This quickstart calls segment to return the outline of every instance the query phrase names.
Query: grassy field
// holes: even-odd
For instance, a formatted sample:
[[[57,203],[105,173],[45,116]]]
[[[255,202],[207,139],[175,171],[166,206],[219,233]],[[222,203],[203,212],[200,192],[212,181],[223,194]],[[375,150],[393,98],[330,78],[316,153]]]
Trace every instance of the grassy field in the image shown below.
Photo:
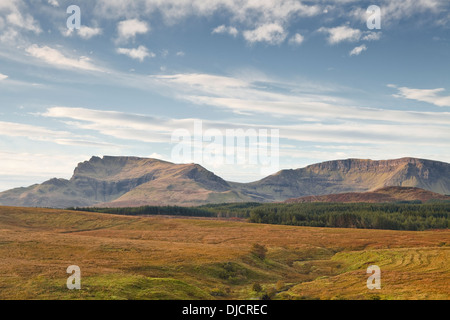
[[[0,207],[0,299],[258,299],[262,297],[274,299],[450,299],[450,230],[413,232],[403,231],[300,227],[291,226],[252,224],[240,221],[228,221],[208,219],[191,219],[162,217],[134,217],[45,209],[33,209]],[[66,270],[69,265],[77,265],[81,268],[82,290],[67,290],[66,285],[67,275]],[[381,267],[382,290],[368,290],[366,268],[374,264]],[[256,242],[269,249],[264,260],[254,254],[252,247]]]

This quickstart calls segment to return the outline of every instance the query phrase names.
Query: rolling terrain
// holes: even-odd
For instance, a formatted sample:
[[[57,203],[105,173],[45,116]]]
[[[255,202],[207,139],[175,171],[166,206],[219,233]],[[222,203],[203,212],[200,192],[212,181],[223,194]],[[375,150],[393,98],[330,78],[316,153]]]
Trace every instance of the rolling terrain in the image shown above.
[[[302,227],[254,224],[243,222],[202,219],[188,219],[164,217],[132,217],[49,209],[0,207],[0,299],[259,299],[263,297],[274,299],[449,299],[450,295],[450,230],[438,230],[421,232]],[[366,268],[373,263],[381,267],[382,290],[368,290]],[[69,265],[78,265],[81,269],[81,290],[67,290],[66,283],[68,276],[66,270]],[[262,258],[254,251],[254,243],[264,246],[268,251]]]
[[[285,203],[306,203],[317,202],[350,203],[357,203],[361,202],[368,203],[381,203],[398,202],[417,201],[426,202],[431,200],[450,201],[450,196],[447,196],[418,188],[410,187],[385,187],[374,191],[359,193],[354,192],[350,193],[344,193],[316,196],[309,196],[285,200]]]
[[[258,202],[272,202],[307,196],[317,196],[340,193],[373,191],[387,186],[414,187],[441,194],[450,194],[450,164],[442,162],[411,158],[377,161],[353,159],[330,161],[312,165],[297,170],[284,170],[258,181],[250,183],[242,183],[228,182],[197,164],[176,164],[155,159],[128,157],[112,157],[106,156],[102,158],[94,157],[78,165],[70,180],[54,178],[43,183],[24,188],[13,189],[0,193],[0,205],[35,207],[48,207],[59,208],[97,206],[112,207],[133,207],[147,205],[169,205],[192,206],[215,203]]]

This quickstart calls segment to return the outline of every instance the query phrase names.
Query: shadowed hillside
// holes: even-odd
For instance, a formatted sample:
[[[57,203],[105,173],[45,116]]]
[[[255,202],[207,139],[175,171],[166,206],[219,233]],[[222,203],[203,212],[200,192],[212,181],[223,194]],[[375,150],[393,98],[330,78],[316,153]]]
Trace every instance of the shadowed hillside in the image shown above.
[[[309,196],[285,200],[285,203],[299,203],[322,202],[329,202],[352,203],[358,202],[373,203],[399,202],[406,201],[415,201],[426,202],[431,200],[450,201],[450,196],[447,196],[418,188],[410,187],[385,187],[372,192],[356,193],[345,193],[316,196]]]

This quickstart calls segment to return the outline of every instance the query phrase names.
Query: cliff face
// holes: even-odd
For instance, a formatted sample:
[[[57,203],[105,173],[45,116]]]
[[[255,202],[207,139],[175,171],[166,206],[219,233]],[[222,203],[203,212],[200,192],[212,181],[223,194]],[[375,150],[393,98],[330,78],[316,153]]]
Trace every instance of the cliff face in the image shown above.
[[[19,188],[0,193],[0,205],[23,206],[56,207],[89,206],[126,206],[149,205],[198,205],[212,202],[208,199],[214,199],[231,202],[250,201],[251,198],[241,196],[238,192],[233,191],[227,182],[199,165],[193,164],[184,164],[178,165],[155,159],[151,159],[131,157],[110,157],[106,156],[102,158],[94,157],[77,165],[71,180],[57,179],[52,179],[39,185],[34,185],[27,188]]]
[[[448,163],[411,158],[378,161],[353,159],[329,161],[294,170],[284,170],[256,182],[244,184],[228,182],[199,165],[193,164],[175,164],[155,159],[128,157],[93,157],[77,166],[70,180],[52,179],[42,184],[28,187],[15,189],[0,193],[0,205],[54,207],[93,206],[188,205],[198,205],[211,203],[255,201],[282,201],[293,198],[350,192],[362,192],[371,191],[388,186],[415,187],[443,194],[450,194],[450,167]]]
[[[128,157],[106,157],[102,158],[94,157],[87,161],[79,164],[76,168],[70,182],[73,187],[81,192],[83,196],[95,203],[111,201],[137,187],[155,178],[158,168],[162,167],[165,162],[151,159],[144,159]]]

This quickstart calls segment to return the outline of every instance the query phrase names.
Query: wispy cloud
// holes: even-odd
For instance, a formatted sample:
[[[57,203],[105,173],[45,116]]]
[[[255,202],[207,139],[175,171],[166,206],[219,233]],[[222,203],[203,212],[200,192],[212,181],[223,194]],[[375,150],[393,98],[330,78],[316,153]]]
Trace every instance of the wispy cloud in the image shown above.
[[[91,137],[80,135],[76,135],[72,132],[68,131],[59,131],[50,129],[40,126],[11,122],[0,121],[0,136],[17,137],[23,137],[34,141],[49,142],[61,145],[81,146],[88,147],[119,147],[117,145],[100,141],[96,141]]]
[[[21,0],[2,0],[0,3],[0,43],[10,47],[17,46],[17,44],[21,42],[24,34],[30,35],[31,34],[37,35],[43,33],[40,24],[27,10],[27,5]]]
[[[126,48],[119,48],[117,49],[117,53],[129,56],[130,58],[138,60],[142,62],[143,62],[145,58],[149,57],[152,58],[156,56],[154,53],[149,51],[146,47],[141,45],[137,48],[130,49]]]
[[[398,87],[394,85],[388,85],[389,87],[398,89],[398,94],[394,94],[393,97],[408,99],[413,100],[430,103],[440,107],[450,107],[450,96],[441,95],[439,94],[445,91],[445,88],[429,89],[417,89],[405,87]]]
[[[62,52],[56,49],[46,46],[41,47],[35,44],[34,44],[25,49],[29,55],[33,57],[43,61],[52,66],[60,68],[84,70],[85,71],[102,71],[102,69],[92,63],[91,59],[87,57],[83,56],[76,58],[69,57],[65,56]]]
[[[3,0],[0,6],[0,10],[3,9],[5,13],[5,20],[7,24],[11,27],[15,27],[16,28],[34,32],[34,33],[38,34],[42,32],[42,30],[39,24],[30,14],[22,12],[21,8],[23,5],[21,1]]]
[[[61,119],[67,124],[81,129],[95,131],[107,136],[111,136],[118,139],[135,140],[145,142],[168,142],[172,131],[181,126],[186,122],[138,114],[132,114],[123,112],[109,111],[81,108],[53,107],[47,110],[42,116],[59,119]]]
[[[66,37],[68,37],[72,36],[76,34],[80,36],[83,39],[87,39],[85,40],[91,39],[91,38],[102,34],[103,30],[100,28],[93,28],[85,26],[81,26],[79,30],[74,29],[62,28],[60,30],[61,34]]]
[[[372,121],[338,121],[331,124],[327,121],[319,122],[301,122],[297,124],[282,121],[268,125],[243,123],[238,121],[233,122],[195,119],[174,119],[122,112],[88,109],[84,108],[50,107],[43,115],[63,122],[73,129],[99,133],[119,140],[129,140],[144,143],[159,143],[166,146],[171,144],[171,136],[175,129],[185,129],[193,133],[194,121],[202,121],[203,127],[203,133],[210,129],[218,130],[224,134],[227,129],[277,129],[280,133],[281,148],[280,153],[284,163],[291,163],[290,168],[306,161],[320,161],[359,156],[363,158],[371,157],[377,159],[399,157],[416,152],[419,145],[424,155],[431,150],[444,160],[450,140],[448,133],[448,125],[441,125],[424,120],[422,123],[381,123],[377,124]],[[251,168],[245,166],[239,167],[216,166],[209,168],[229,179],[235,178],[241,181],[262,177],[254,173]],[[160,159],[164,154],[153,154]],[[313,147],[305,147],[312,143],[317,144]],[[239,83],[231,81],[231,86]]]
[[[367,41],[376,41],[381,39],[382,33],[383,32],[367,32],[362,38],[362,40]]]
[[[444,147],[450,143],[447,126],[422,124],[374,124],[363,122],[345,121],[337,124],[317,123],[304,123],[296,125],[288,124],[274,124],[263,127],[280,130],[280,138],[293,141],[329,143],[340,143],[373,144],[383,145],[387,143],[394,144],[422,145]],[[60,119],[73,127],[86,130],[96,131],[102,134],[116,138],[146,142],[155,142],[170,143],[171,134],[174,130],[182,128],[192,132],[194,121],[201,119],[175,119],[156,117],[146,115],[121,112],[87,109],[83,108],[51,107],[42,116]],[[232,124],[218,121],[203,121],[204,129],[214,128],[220,130],[241,128],[246,129],[260,129],[262,125],[251,125],[237,122]]]
[[[175,94],[179,98],[193,103],[213,106],[237,113],[252,114],[264,114],[275,115],[279,118],[284,117],[302,119],[306,118],[332,121],[336,119],[348,119],[372,121],[387,121],[395,123],[422,123],[426,121],[438,124],[450,124],[450,113],[421,112],[405,111],[358,107],[356,102],[330,95],[309,93],[300,91],[290,93],[291,87],[285,84],[273,82],[253,82],[252,80],[206,74],[177,74],[175,75],[160,75],[147,77],[147,81],[152,81],[154,86],[165,86],[172,89],[168,94]],[[285,87],[288,92],[284,93],[267,91],[265,86]]]
[[[361,54],[362,52],[367,50],[367,46],[363,44],[363,45],[356,47],[350,51],[349,55],[351,56],[355,56],[355,55],[357,56]]]
[[[0,121],[0,135],[4,136],[19,137],[28,137],[33,140],[42,141],[54,141],[58,139],[67,138],[71,137],[71,133],[66,131],[57,131],[38,126],[16,123],[8,122]]]
[[[231,26],[230,26],[221,25],[213,29],[212,34],[228,34],[234,37],[236,37],[239,33],[239,32],[235,27]]]

